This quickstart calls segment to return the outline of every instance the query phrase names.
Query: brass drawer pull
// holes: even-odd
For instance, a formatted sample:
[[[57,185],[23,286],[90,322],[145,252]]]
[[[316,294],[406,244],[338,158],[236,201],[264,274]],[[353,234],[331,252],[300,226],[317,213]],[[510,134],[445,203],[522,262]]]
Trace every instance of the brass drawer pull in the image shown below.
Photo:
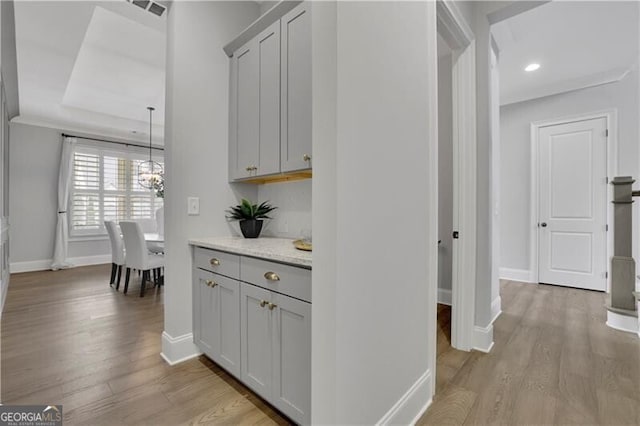
[[[268,303],[268,306],[269,310],[272,310],[277,307],[277,305],[272,303]]]
[[[270,281],[279,281],[280,279],[280,277],[274,272],[267,272],[264,274],[264,278]]]
[[[253,165],[246,167],[245,171],[249,172],[257,170],[257,167]]]
[[[219,266],[221,264],[220,260],[216,258],[212,258],[210,261],[210,264],[213,266]]]
[[[263,299],[260,303],[260,307],[263,307],[268,304],[268,302],[264,300]]]
[[[217,286],[218,285],[215,281],[211,280],[206,280],[206,282],[205,282],[207,286],[213,288]]]

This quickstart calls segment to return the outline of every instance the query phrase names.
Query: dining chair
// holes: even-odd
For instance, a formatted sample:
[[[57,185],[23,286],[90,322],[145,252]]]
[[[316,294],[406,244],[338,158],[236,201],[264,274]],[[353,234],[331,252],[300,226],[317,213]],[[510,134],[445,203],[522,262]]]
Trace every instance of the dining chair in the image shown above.
[[[105,221],[104,223],[110,240],[112,255],[112,267],[110,281],[110,285],[113,285],[116,279],[116,271],[117,273],[117,279],[116,290],[118,290],[121,281],[122,269],[126,262],[125,248],[122,236],[121,236],[119,227],[115,221]]]
[[[122,230],[126,254],[126,272],[124,292],[126,294],[128,290],[131,269],[137,269],[142,271],[142,277],[140,297],[144,297],[146,282],[151,281],[151,271],[153,270],[154,274],[154,278],[157,277],[155,284],[159,286],[160,280],[160,269],[164,267],[164,256],[159,254],[150,254],[146,244],[143,231],[139,223],[135,221],[121,221],[120,226]]]

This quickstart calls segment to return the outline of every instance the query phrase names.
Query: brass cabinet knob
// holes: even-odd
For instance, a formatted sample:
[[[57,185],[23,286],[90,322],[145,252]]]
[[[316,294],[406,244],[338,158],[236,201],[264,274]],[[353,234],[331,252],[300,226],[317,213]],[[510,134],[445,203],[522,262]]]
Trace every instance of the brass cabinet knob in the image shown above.
[[[206,282],[205,282],[208,287],[212,287],[213,288],[217,286],[218,285],[215,281],[211,280],[206,280]]]
[[[260,307],[263,307],[268,304],[268,302],[264,300],[263,299],[260,303]]]
[[[220,260],[216,258],[212,258],[211,260],[210,258],[210,264],[213,266],[219,266],[220,264]]]
[[[307,155],[309,154],[304,154],[303,157],[303,161],[307,162],[311,160],[311,156]]]
[[[269,271],[264,274],[264,278],[270,281],[279,281],[280,279],[280,277],[274,272]]]
[[[277,305],[272,303],[268,303],[268,306],[269,310],[272,310],[277,307]]]

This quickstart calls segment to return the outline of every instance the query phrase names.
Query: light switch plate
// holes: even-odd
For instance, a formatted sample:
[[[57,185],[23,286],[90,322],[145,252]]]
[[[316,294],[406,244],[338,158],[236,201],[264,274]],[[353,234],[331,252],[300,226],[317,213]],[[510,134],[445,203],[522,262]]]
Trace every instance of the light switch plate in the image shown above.
[[[197,197],[188,197],[188,215],[199,215],[199,198]]]

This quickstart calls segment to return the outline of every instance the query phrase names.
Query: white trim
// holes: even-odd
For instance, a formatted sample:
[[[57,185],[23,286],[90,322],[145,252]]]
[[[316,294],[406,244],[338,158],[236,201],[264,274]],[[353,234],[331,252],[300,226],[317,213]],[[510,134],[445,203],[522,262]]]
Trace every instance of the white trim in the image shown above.
[[[51,269],[52,259],[41,260],[18,262],[14,262],[10,263],[10,273],[19,273],[39,271],[49,270]],[[111,254],[104,254],[102,255],[86,256],[69,258],[68,261],[75,267],[95,265],[111,263],[112,258]]]
[[[618,69],[578,78],[566,80],[552,85],[541,88],[537,87],[519,92],[508,94],[500,99],[500,106],[504,106],[516,103],[523,102],[585,89],[618,82],[625,78],[631,71],[633,67],[626,69]]]
[[[454,1],[450,0],[440,0],[436,2],[437,14],[437,18],[438,22],[444,30],[441,35],[445,40],[452,50],[463,49],[467,47],[475,37],[470,27],[462,15]]]
[[[638,318],[634,316],[623,315],[618,313],[607,310],[607,318],[606,325],[614,329],[621,331],[633,333],[640,333],[639,327]]]
[[[160,355],[168,364],[172,366],[177,364],[199,356],[201,352],[193,341],[193,333],[188,333],[177,337],[173,337],[163,330],[162,337],[162,351]]]
[[[474,345],[473,349],[486,353],[489,353],[494,345],[493,336],[493,324],[489,324],[487,327],[483,327],[477,326],[474,327]]]
[[[438,288],[438,290],[437,303],[451,306],[452,300],[452,291],[448,289],[444,289]]]
[[[475,310],[476,256],[476,112],[476,57],[475,36],[453,0],[438,0],[436,4],[437,21],[442,30],[440,34],[453,50],[452,83],[452,92],[453,130],[452,134],[453,152],[453,186],[454,190],[453,209],[453,228],[460,233],[461,238],[452,241],[452,331],[451,343],[454,348],[469,351],[473,346],[473,337]],[[435,372],[435,360],[432,367]]]
[[[520,282],[533,283],[535,282],[532,271],[523,269],[505,268],[500,267],[499,271],[500,279],[503,280],[516,281]]]
[[[375,425],[407,424],[414,425],[426,411],[431,404],[433,395],[432,388],[432,378],[431,371],[427,369],[407,391],[383,416]]]
[[[453,180],[454,192],[453,226],[460,234],[460,239],[453,240],[452,250],[453,254],[452,289],[452,332],[451,343],[454,348],[469,351],[473,346],[473,334],[475,318],[476,249],[476,170],[477,166],[476,153],[476,103],[475,40],[463,52],[458,54],[453,66],[453,140],[454,176]]]
[[[501,314],[502,313],[501,308],[501,298],[502,297],[498,296],[492,301],[491,308],[491,318],[490,324],[493,324]]]
[[[539,248],[538,233],[539,194],[538,181],[538,149],[539,142],[538,137],[539,129],[543,127],[601,118],[606,118],[609,133],[607,144],[607,175],[610,180],[617,175],[618,153],[618,128],[617,109],[608,109],[591,113],[571,115],[555,119],[532,122],[530,127],[531,149],[530,155],[531,159],[530,206],[530,262],[531,282],[539,283],[539,265],[538,252]],[[607,209],[606,220],[607,224],[613,225],[613,204],[608,201],[613,199],[613,185],[607,185]],[[613,252],[613,232],[611,228],[606,237],[606,247],[605,256],[607,264],[607,271],[609,268],[609,254]],[[610,287],[611,273],[606,284],[606,292]]]

